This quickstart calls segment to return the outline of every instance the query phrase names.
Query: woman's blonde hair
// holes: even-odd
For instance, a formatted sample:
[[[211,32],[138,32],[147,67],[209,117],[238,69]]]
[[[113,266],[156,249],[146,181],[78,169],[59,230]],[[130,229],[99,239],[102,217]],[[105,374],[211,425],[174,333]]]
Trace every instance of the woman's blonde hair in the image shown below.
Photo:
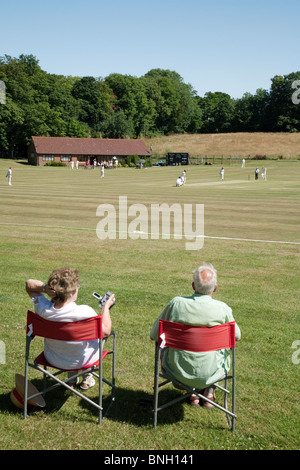
[[[77,269],[63,268],[59,268],[61,269],[54,270],[51,274],[48,281],[48,285],[55,291],[55,296],[51,298],[53,302],[65,302],[70,296],[74,294],[79,286],[79,277]]]

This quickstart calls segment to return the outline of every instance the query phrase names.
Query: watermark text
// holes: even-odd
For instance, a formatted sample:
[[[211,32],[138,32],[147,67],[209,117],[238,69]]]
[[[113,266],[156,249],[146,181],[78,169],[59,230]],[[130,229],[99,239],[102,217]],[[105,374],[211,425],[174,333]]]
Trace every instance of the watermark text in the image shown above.
[[[1,80],[0,81],[0,104],[4,104],[5,106],[6,102],[6,89],[5,82]]]
[[[137,203],[128,206],[127,196],[119,196],[119,203],[117,208],[111,204],[100,204],[96,211],[96,216],[101,218],[97,225],[96,232],[98,238],[102,240],[109,239],[151,239],[153,240],[174,238],[176,240],[186,239],[185,250],[198,250],[203,247],[204,237],[204,204],[182,204],[176,203],[169,205],[165,203],[159,204],[151,204],[149,209],[145,204]]]
[[[292,89],[296,89],[295,90],[292,95],[292,100],[293,104],[294,104],[298,105],[300,102],[300,80],[295,80],[292,84]]]
[[[6,364],[6,351],[5,344],[4,342],[0,340],[0,364]]]
[[[292,363],[296,365],[298,365],[300,362],[300,340],[295,340],[292,344],[291,348],[296,349],[296,350],[292,355]]]

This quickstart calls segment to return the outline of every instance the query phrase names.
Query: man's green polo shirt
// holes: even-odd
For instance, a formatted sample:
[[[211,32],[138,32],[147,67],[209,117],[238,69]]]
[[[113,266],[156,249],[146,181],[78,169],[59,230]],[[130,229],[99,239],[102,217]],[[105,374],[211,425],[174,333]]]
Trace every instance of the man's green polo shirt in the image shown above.
[[[208,386],[221,379],[230,370],[230,358],[228,350],[224,350],[205,352],[200,353],[196,352],[176,350],[168,347],[163,354],[162,365],[166,372],[176,379],[187,385],[197,389],[207,388]],[[150,336],[156,341],[158,340],[159,324],[159,319],[171,321],[196,326],[205,326],[210,327],[229,322],[234,321],[234,319],[231,308],[223,302],[214,299],[208,295],[203,295],[195,294],[189,297],[182,297],[178,296],[172,299],[155,322],[152,328]],[[240,339],[241,333],[237,323],[235,329],[236,340]]]

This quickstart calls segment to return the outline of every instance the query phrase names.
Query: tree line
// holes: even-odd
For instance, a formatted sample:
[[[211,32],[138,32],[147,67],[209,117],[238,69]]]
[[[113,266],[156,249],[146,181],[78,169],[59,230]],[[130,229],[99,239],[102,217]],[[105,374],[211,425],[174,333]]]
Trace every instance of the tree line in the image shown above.
[[[5,100],[0,101],[0,156],[25,155],[32,135],[47,136],[121,138],[134,138],[181,133],[273,132],[300,132],[300,106],[297,99],[292,99],[300,86],[300,71],[283,76],[277,75],[271,79],[271,90],[258,89],[255,94],[245,93],[240,99],[234,99],[224,92],[208,92],[202,97],[198,96],[192,86],[183,82],[182,77],[174,71],[159,69],[153,69],[141,77],[113,73],[104,78],[63,76],[48,73],[42,70],[36,57],[32,55],[20,55],[17,59],[5,54],[0,60],[0,81],[5,87]]]

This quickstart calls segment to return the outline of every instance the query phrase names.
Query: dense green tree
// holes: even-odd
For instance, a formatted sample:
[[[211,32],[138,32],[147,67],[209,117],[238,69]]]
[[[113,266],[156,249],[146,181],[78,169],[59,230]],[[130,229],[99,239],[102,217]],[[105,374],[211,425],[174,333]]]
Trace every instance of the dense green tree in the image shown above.
[[[101,122],[113,113],[114,98],[113,93],[105,83],[98,80],[93,77],[83,77],[75,82],[72,89],[72,95],[80,104],[80,109],[78,119],[83,122],[84,122],[93,130],[97,132],[99,130]]]
[[[153,103],[148,99],[147,88],[143,80],[129,75],[123,75],[115,73],[106,77],[105,81],[112,90],[116,98],[115,107],[116,105],[116,110],[122,110],[126,116],[128,121],[131,120],[133,124],[133,129],[134,137],[137,137],[144,133],[145,128],[152,126],[153,112]]]
[[[47,74],[39,67],[38,62],[34,57],[21,55],[18,59],[6,56],[0,58],[0,80],[4,80],[6,87],[6,104],[0,106],[0,152],[11,155],[16,151],[25,154],[32,135],[59,136],[91,136],[93,132],[97,130],[98,121],[86,123],[82,117],[83,109],[82,100],[73,96],[72,92],[75,85],[79,80],[75,78]],[[94,114],[105,117],[109,114],[106,95],[112,96],[111,91],[107,92],[105,83],[96,83],[97,110]],[[102,107],[97,105],[102,102]],[[113,107],[109,107],[110,113]]]
[[[81,122],[74,118],[70,120],[69,120],[67,124],[66,136],[70,137],[74,137],[83,138],[92,137],[90,127],[85,123]]]
[[[21,55],[18,60],[8,56],[0,57],[0,79],[4,81],[6,86],[6,104],[1,106],[0,110],[1,126],[6,128],[6,140],[2,136],[0,144],[3,150],[12,155],[14,151],[24,153],[32,135],[65,135],[66,129],[66,125],[58,109],[52,108],[49,102],[49,77],[47,73],[41,70],[36,59],[32,55],[27,56]]]
[[[132,138],[135,132],[133,123],[132,119],[127,117],[123,110],[119,110],[101,124],[101,133],[104,138]]]
[[[266,90],[258,89],[255,95],[249,93],[245,93],[242,98],[236,100],[234,112],[234,117],[231,130],[234,132],[249,132],[266,131],[268,127],[268,116],[269,94]]]
[[[292,132],[300,131],[300,106],[295,105],[292,100],[293,90],[292,86],[295,81],[300,79],[300,71],[283,76],[277,75],[271,79],[271,84],[268,114],[269,125],[268,129],[269,131]]]
[[[158,69],[151,69],[144,77],[156,82],[160,92],[156,94],[157,100],[157,110],[156,125],[159,131],[165,134],[175,132],[188,132],[192,130],[197,132],[201,126],[201,112],[198,107],[195,99],[196,93],[189,84],[185,84],[181,76],[174,71]]]
[[[6,104],[0,106],[0,116],[1,138],[0,142],[2,149],[7,152],[9,156],[13,156],[14,151],[22,146],[24,135],[24,131],[29,118],[28,115],[28,106],[35,104],[37,99],[36,92],[31,86],[32,77],[39,67],[32,56],[20,56],[19,60],[6,55],[0,58],[0,80],[4,81],[6,86]]]
[[[24,121],[24,111],[8,96],[6,96],[6,105],[0,105],[0,156],[2,152],[6,156],[12,157],[13,156],[16,145],[19,144],[19,136],[20,130]]]
[[[235,105],[234,101],[228,94],[221,92],[207,92],[204,97],[199,99],[199,105],[203,113],[203,119],[202,132],[211,133],[226,132],[230,132],[232,127],[232,123],[234,118],[234,111]]]
[[[0,57],[0,79],[5,85],[5,101],[1,94],[0,111],[0,154],[12,156],[17,153],[25,155],[32,135],[86,137],[108,137],[113,138],[136,137],[188,132],[197,133],[277,131],[300,132],[300,71],[283,76],[277,75],[271,79],[271,90],[258,89],[254,95],[246,92],[241,99],[232,99],[228,94],[221,92],[208,92],[202,97],[197,96],[191,85],[185,83],[180,75],[174,71],[159,69],[153,69],[140,78],[129,75],[114,73],[105,78],[83,77],[76,77],[48,74],[40,68],[38,61],[34,56],[21,54],[18,59],[7,55]]]

